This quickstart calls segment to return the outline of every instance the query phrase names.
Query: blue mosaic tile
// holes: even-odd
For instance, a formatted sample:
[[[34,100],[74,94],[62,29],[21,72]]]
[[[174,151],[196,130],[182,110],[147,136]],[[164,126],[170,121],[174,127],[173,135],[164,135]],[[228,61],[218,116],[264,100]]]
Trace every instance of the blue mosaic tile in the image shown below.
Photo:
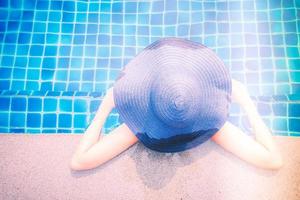
[[[23,113],[11,113],[10,116],[10,127],[24,127],[25,123],[25,114]]]
[[[57,129],[57,133],[61,133],[65,134],[66,133],[71,133],[73,132],[69,129]]]
[[[14,111],[26,111],[26,98],[12,98],[11,105],[11,110]]]
[[[86,112],[87,108],[87,105],[85,100],[79,99],[75,99],[74,102],[74,112]]]
[[[48,91],[47,95],[45,96],[60,96],[61,92],[57,91]]]
[[[55,114],[44,114],[43,117],[43,125],[41,126],[48,128],[48,127],[52,127],[55,128],[56,126],[57,119],[57,115]]]
[[[101,103],[99,100],[92,100],[90,103],[90,110],[88,111],[93,112],[94,112],[98,110],[99,106]]]
[[[75,92],[75,96],[85,96],[89,93],[87,92],[85,92],[77,91]]]
[[[288,97],[289,100],[294,101],[300,100],[300,93],[298,94],[289,94]]]
[[[289,106],[285,103],[276,103],[275,105],[275,102],[272,106],[274,115],[279,116],[287,116],[287,106]]]
[[[0,97],[0,111],[9,111],[9,108],[11,104],[10,98],[4,97]]]
[[[24,133],[25,131],[25,129],[21,128],[11,128],[9,131],[9,132],[14,133]]]
[[[72,100],[66,99],[60,99],[59,103],[59,107],[60,111],[65,112],[72,112]]]
[[[289,121],[289,131],[298,132],[299,134],[300,130],[300,119],[295,119],[291,118]]]
[[[41,114],[37,113],[28,113],[27,116],[27,127],[36,128],[37,128],[41,127]]]
[[[39,112],[42,111],[42,99],[38,98],[28,98],[28,111],[35,111]]]
[[[59,127],[66,128],[71,128],[72,122],[72,115],[70,114],[60,114],[59,117]]]
[[[86,128],[87,124],[86,116],[85,115],[77,114],[75,114],[73,120],[74,128]]]
[[[0,113],[0,120],[1,118],[0,123],[0,127],[8,127],[9,125],[8,118],[9,120],[9,114],[7,113]]]
[[[73,96],[74,92],[72,91],[63,91],[62,96]]]
[[[300,118],[300,104],[298,103],[299,104],[293,103],[292,103],[288,105],[288,115],[291,117],[295,117]]]
[[[53,98],[49,99],[51,98],[45,98],[44,101],[44,106],[43,108],[45,112],[53,112],[57,110],[57,99],[51,99]]]
[[[287,123],[287,119],[281,118],[277,118],[279,119],[274,119],[273,124],[273,125],[272,129],[276,131],[278,130],[283,131],[288,131]]]
[[[53,83],[51,82],[43,82],[41,86],[41,90],[48,91],[48,90],[52,90]]]
[[[297,14],[298,1],[194,1],[162,1],[121,2],[107,1],[98,2],[74,1],[36,1],[21,0],[20,2],[12,1],[0,1],[0,40],[2,44],[0,76],[0,116],[5,119],[0,121],[0,132],[59,133],[82,133],[86,127],[89,113],[96,111],[107,89],[117,77],[122,67],[147,45],[162,37],[171,36],[186,38],[203,43],[214,50],[230,70],[232,77],[243,82],[249,90],[250,95],[257,101],[258,109],[262,116],[267,117],[273,115],[273,128],[277,135],[297,135],[298,127],[296,123],[299,117],[298,111],[300,87],[300,76],[298,72],[300,64],[298,44],[298,34],[300,25]],[[118,123],[114,115],[107,120],[104,130],[110,130]],[[237,124],[242,122],[240,118],[241,109],[234,104],[231,109],[233,115],[237,116]],[[20,117],[19,119],[7,120],[13,117]]]

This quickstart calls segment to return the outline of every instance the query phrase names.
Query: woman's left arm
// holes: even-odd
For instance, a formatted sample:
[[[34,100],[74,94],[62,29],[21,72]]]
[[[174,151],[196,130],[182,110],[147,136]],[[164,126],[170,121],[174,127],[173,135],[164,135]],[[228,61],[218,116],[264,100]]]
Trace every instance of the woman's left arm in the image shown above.
[[[111,87],[111,88],[107,90],[107,92],[102,101],[100,106],[99,107],[93,120],[89,126],[86,130],[75,152],[72,157],[72,161],[77,160],[82,155],[99,140],[100,132],[107,118],[111,111],[115,106],[114,104],[113,93],[113,87]]]

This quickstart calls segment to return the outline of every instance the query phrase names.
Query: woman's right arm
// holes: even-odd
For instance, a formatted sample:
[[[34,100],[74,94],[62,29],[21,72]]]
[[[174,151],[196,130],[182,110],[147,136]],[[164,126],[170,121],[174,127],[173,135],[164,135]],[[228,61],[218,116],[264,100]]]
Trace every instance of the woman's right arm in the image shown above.
[[[235,126],[231,123],[227,121],[225,124],[211,139],[229,151],[235,154],[241,158],[255,165],[263,168],[272,169],[279,169],[283,164],[282,156],[276,144],[268,127],[264,123],[247,91],[246,87],[242,83],[232,79],[232,100],[240,105],[245,111],[248,117],[249,122],[254,132],[256,141],[249,136],[244,133],[241,129]]]

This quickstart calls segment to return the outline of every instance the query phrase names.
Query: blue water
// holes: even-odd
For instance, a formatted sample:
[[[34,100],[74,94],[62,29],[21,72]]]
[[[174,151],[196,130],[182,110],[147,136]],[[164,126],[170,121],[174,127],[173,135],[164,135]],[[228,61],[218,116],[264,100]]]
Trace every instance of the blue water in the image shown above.
[[[192,0],[114,1],[45,1],[26,0],[14,1],[0,0],[0,42],[1,46],[0,69],[0,132],[9,133],[82,133],[91,121],[107,89],[112,86],[122,67],[147,45],[162,37],[174,36],[200,42],[214,50],[222,59],[230,71],[232,77],[245,83],[262,117],[274,134],[290,136],[300,136],[300,60],[299,56],[300,0],[276,0],[262,1],[236,0],[222,1],[208,0],[204,1]],[[241,127],[246,132],[250,132],[246,117],[237,105],[232,104],[230,120]],[[106,133],[120,124],[117,111],[113,110],[102,131]]]

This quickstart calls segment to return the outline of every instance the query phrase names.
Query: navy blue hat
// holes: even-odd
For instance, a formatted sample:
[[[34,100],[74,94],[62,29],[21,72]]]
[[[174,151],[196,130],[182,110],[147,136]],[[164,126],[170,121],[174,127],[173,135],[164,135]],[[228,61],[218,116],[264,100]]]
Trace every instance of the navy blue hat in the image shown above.
[[[156,41],[146,47],[131,60],[124,67],[114,83],[113,89],[115,106],[121,119],[145,146],[153,150],[161,152],[178,152],[192,148],[206,141],[214,135],[224,124],[229,116],[229,106],[231,102],[231,96],[232,84],[230,75],[225,65],[213,50],[197,42],[181,38],[171,37],[167,37]]]

